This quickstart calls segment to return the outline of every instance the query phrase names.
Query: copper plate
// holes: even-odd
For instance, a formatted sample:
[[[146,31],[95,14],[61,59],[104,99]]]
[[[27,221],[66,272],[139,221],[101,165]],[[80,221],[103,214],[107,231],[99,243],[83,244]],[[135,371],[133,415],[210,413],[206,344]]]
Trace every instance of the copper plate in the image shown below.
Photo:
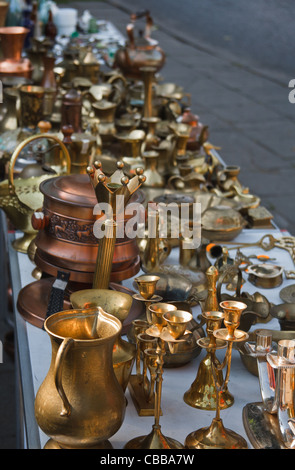
[[[22,288],[19,293],[17,304],[18,311],[26,321],[39,328],[43,328],[43,326],[46,314],[52,285],[56,279],[51,277],[35,281]],[[144,305],[140,302],[134,299],[129,314],[123,323],[122,335],[126,333],[130,327],[133,320],[139,317],[144,312]],[[110,283],[110,289],[125,293],[131,295],[135,294],[132,290],[115,283]],[[68,310],[72,308],[70,301],[66,296],[64,303],[64,310]]]

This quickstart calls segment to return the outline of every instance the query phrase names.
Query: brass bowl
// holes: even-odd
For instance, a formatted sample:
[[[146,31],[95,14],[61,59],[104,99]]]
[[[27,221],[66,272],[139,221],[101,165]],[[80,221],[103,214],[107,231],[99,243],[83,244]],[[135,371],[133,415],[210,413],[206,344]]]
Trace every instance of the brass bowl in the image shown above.
[[[258,376],[257,360],[256,357],[250,355],[245,345],[246,341],[234,344],[234,348],[240,353],[241,360],[246,369],[252,374]],[[289,339],[295,339],[295,330],[291,331],[285,331],[269,330],[272,334],[273,346],[275,350],[277,348],[277,344],[280,340]],[[256,334],[262,329],[257,329],[250,333],[247,342],[254,344],[256,344]]]
[[[248,279],[250,282],[256,286],[264,288],[273,288],[278,286],[282,284],[283,280],[283,268],[279,266],[265,263],[266,264],[254,264],[247,267],[247,272],[249,276]]]
[[[211,241],[230,241],[234,239],[243,229],[246,225],[245,221],[241,214],[237,211],[231,208],[227,208],[223,206],[217,206],[207,209],[206,211],[202,216],[202,236],[207,239]]]
[[[117,318],[122,322],[125,320],[129,313],[132,303],[133,299],[131,295],[124,293],[106,289],[83,289],[75,292],[70,295],[70,300],[74,309],[81,308],[93,308],[99,306],[105,311],[109,313]]]

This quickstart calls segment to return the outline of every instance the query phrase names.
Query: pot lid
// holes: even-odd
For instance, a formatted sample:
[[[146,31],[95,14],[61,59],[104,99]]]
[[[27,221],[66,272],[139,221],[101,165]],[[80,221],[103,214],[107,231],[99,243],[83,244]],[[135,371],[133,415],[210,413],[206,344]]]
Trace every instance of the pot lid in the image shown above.
[[[64,175],[48,179],[40,184],[40,190],[45,196],[65,203],[77,205],[85,207],[93,207],[97,202],[93,187],[87,174],[70,174],[68,175]]]
[[[40,184],[40,190],[47,198],[56,200],[64,204],[75,205],[80,207],[93,208],[97,203],[96,196],[88,174],[67,174],[69,175],[64,175],[47,179]],[[131,196],[130,203],[136,202],[141,203],[144,201],[144,193],[140,190],[138,190]]]

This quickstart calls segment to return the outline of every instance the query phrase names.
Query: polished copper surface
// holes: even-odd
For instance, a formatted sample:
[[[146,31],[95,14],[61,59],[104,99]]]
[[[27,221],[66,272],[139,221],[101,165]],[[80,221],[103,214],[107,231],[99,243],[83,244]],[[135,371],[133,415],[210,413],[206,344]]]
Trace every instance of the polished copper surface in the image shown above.
[[[42,271],[52,276],[56,276],[59,269],[70,272],[70,281],[81,283],[92,283],[98,249],[99,241],[93,234],[93,225],[100,217],[93,214],[94,207],[97,203],[94,191],[87,174],[72,174],[48,179],[46,184],[40,184],[40,190],[44,195],[43,212],[47,221],[45,228],[39,231],[35,240],[36,248],[35,263]],[[116,240],[111,277],[111,282],[118,282],[136,275],[140,268],[139,250],[135,239],[130,239],[125,236]],[[139,190],[131,197],[131,202],[143,202],[143,193]]]
[[[23,287],[20,292],[18,297],[17,306],[19,312],[26,321],[39,328],[43,328],[43,326],[46,315],[51,289],[56,278],[48,277],[33,282]],[[139,317],[143,312],[143,304],[135,299],[133,299],[129,314],[123,322],[122,330],[122,334],[126,334],[131,326],[133,320]],[[70,284],[65,292],[64,311],[73,308],[69,298],[72,292],[73,286]],[[131,290],[116,283],[110,283],[110,289],[125,293],[130,295],[134,294]],[[79,287],[84,288],[81,284]]]

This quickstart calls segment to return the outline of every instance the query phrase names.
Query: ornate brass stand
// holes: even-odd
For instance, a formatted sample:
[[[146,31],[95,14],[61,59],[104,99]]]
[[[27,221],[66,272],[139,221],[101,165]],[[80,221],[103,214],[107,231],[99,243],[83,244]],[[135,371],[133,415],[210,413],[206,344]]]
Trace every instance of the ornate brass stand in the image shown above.
[[[224,325],[227,328],[215,329],[213,334],[217,340],[225,341],[227,344],[227,350],[222,364],[216,362],[215,349],[211,348],[210,341],[207,345],[203,343],[203,347],[210,347],[211,351],[212,371],[215,383],[217,399],[216,415],[209,427],[203,428],[191,433],[186,437],[185,444],[185,448],[196,449],[247,449],[247,442],[243,437],[231,430],[224,427],[223,423],[220,417],[220,396],[221,392],[228,383],[230,373],[233,342],[240,341],[244,341],[248,338],[248,334],[242,331],[237,329],[239,325],[241,313],[247,306],[243,302],[229,301],[219,303],[224,313],[219,312],[217,316],[215,311],[207,314],[211,316],[211,320],[220,321],[220,316],[223,316]],[[224,380],[220,381],[217,375],[217,371],[225,369],[223,368],[227,367]]]
[[[147,335],[154,336],[158,340],[156,349],[152,351],[149,349],[145,351],[148,357],[149,365],[154,368],[155,376],[155,420],[151,431],[148,435],[136,437],[127,443],[124,447],[126,449],[183,449],[183,445],[174,439],[167,437],[162,434],[160,423],[160,413],[163,377],[163,357],[165,353],[165,342],[171,345],[173,351],[173,343],[181,340],[180,336],[182,336],[188,322],[192,319],[192,315],[188,312],[178,311],[175,306],[165,303],[154,304],[149,307],[151,318],[152,326],[146,330]]]
[[[142,416],[154,416],[155,408],[155,401],[153,388],[147,377],[147,365],[144,353],[144,349],[142,349],[143,338],[142,336],[150,325],[148,318],[148,308],[152,303],[161,301],[162,297],[155,295],[156,285],[160,278],[154,275],[142,275],[135,278],[139,291],[139,294],[134,294],[132,298],[144,302],[146,307],[145,319],[138,319],[133,322],[134,335],[135,337],[137,347],[136,360],[136,374],[131,375],[128,386],[132,400],[139,415]],[[141,356],[143,356],[143,371],[140,370]],[[145,335],[146,342],[147,343],[147,336],[149,335]],[[146,349],[148,347],[146,343]]]
[[[202,338],[198,340],[198,344],[207,351],[206,355],[199,365],[197,376],[189,389],[185,393],[183,399],[188,405],[199,409],[212,410],[216,410],[216,389],[212,371],[212,356],[211,352],[222,347],[226,347],[225,341],[216,340],[213,334],[215,328],[220,328],[223,319],[219,317],[217,296],[216,293],[216,283],[218,276],[218,271],[214,266],[210,266],[206,271],[206,275],[208,283],[208,293],[203,310],[202,315],[206,322],[207,338]],[[234,402],[234,398],[229,392],[227,386],[224,386],[224,389],[220,392],[219,403],[221,409],[225,409],[231,406]],[[222,371],[217,370],[218,381],[221,380]]]

